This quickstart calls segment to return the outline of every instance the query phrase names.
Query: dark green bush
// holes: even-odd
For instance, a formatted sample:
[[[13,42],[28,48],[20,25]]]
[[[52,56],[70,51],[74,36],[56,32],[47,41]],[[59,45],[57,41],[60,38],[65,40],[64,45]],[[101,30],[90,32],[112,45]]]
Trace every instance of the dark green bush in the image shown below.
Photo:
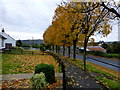
[[[118,54],[107,54],[106,57],[111,58],[120,58],[120,55]]]
[[[29,47],[31,46],[27,44],[23,44],[22,47]]]
[[[35,75],[37,73],[41,73],[41,72],[45,73],[46,81],[51,84],[55,82],[55,75],[54,70],[54,66],[50,64],[46,64],[42,63],[38,65],[35,67]]]
[[[110,54],[99,51],[92,51],[88,52],[88,54],[92,54],[92,55],[104,57],[111,58],[120,58],[120,55],[118,54]]]
[[[40,48],[40,45],[32,45],[33,48]]]
[[[100,56],[104,57],[106,54],[106,53],[99,51],[90,51],[89,53],[93,55]]]

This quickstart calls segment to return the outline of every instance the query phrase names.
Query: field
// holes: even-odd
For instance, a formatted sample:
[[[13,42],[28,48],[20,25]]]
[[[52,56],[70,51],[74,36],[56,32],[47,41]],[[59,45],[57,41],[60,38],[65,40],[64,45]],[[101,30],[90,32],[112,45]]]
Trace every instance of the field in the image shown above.
[[[23,54],[18,55],[12,54],[2,54],[2,74],[11,74],[26,73],[34,73],[35,66],[41,63],[50,64],[54,65],[55,69],[55,72],[58,72],[58,64],[52,56],[48,55],[37,55]]]

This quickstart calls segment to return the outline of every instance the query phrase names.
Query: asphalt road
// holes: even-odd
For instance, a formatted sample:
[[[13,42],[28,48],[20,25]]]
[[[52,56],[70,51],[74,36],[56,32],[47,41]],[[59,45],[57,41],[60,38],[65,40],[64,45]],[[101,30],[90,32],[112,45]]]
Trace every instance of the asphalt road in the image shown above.
[[[110,69],[114,70],[118,72],[120,72],[120,61],[119,63],[116,61],[112,61],[108,59],[104,59],[99,57],[100,58],[97,57],[87,56],[86,61],[99,65]],[[76,58],[81,59],[83,60],[83,56],[81,55],[76,55]],[[71,56],[72,57],[73,57],[72,53]],[[66,56],[68,56],[67,53]],[[111,64],[113,65],[108,65]],[[97,60],[97,61],[96,62],[96,60]],[[100,62],[99,63],[99,61],[100,61]],[[106,63],[103,63],[104,62]],[[106,64],[107,63],[109,64]]]

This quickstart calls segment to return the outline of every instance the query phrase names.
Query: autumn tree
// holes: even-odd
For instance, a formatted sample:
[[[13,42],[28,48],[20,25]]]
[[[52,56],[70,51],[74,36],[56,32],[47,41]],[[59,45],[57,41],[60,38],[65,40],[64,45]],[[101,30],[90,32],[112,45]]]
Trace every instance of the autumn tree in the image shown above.
[[[108,11],[112,13],[112,17],[110,17],[114,19],[117,18],[115,17],[120,18],[120,5],[120,1],[118,0],[119,2],[115,1],[117,0],[112,0],[105,2],[103,0],[99,0],[101,1],[100,5],[102,6],[100,7],[103,7]]]
[[[111,32],[111,28],[109,24],[109,11],[102,7],[101,7],[99,2],[69,2],[62,5],[61,5],[56,9],[54,19],[53,17],[53,22],[51,27],[54,27],[50,31],[55,34],[51,35],[54,40],[53,40],[55,45],[67,45],[68,42],[71,43],[70,41],[72,41],[74,49],[73,56],[75,60],[76,57],[76,52],[75,54],[76,48],[77,43],[82,42],[84,42],[84,70],[86,70],[86,48],[89,40],[91,36],[96,34],[100,34],[105,37],[106,36]],[[69,40],[66,39],[66,37],[69,37]],[[49,37],[48,41],[50,39]]]
[[[82,4],[85,6],[81,8],[84,10],[88,10],[89,9],[94,5],[95,5],[98,7],[96,8],[95,9],[88,12],[84,13],[84,24],[83,22],[81,26],[82,28],[82,32],[81,34],[85,36],[83,36],[84,38],[84,54],[83,58],[84,62],[84,70],[86,70],[86,48],[89,40],[91,36],[96,34],[100,34],[104,37],[108,35],[111,31],[111,28],[109,22],[109,11],[105,10],[105,8],[101,8],[99,3],[91,2],[83,2]],[[79,12],[79,9],[78,10]]]
[[[75,52],[76,44],[78,41],[80,37],[81,41],[85,40],[84,41],[84,70],[86,70],[86,48],[89,40],[92,35],[96,34],[100,34],[105,37],[106,36],[111,32],[111,28],[108,22],[109,22],[109,15],[110,15],[109,11],[104,8],[101,7],[99,2],[69,2],[71,3],[67,3],[64,8],[65,12],[67,16],[66,15],[67,20],[69,23],[69,30],[71,31],[73,39],[74,52],[73,55],[75,59]]]

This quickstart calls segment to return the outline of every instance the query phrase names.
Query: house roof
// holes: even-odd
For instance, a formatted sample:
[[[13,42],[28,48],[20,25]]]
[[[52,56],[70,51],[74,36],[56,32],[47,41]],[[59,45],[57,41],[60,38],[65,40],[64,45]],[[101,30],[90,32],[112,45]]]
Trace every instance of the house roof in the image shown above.
[[[87,49],[92,50],[99,50],[97,51],[107,50],[105,49],[100,46],[88,46]]]
[[[87,46],[86,50],[89,51],[94,51],[92,50],[98,51],[107,50],[105,49],[100,46]],[[79,49],[84,49],[84,47],[80,47]]]
[[[16,40],[9,35],[4,32],[0,32],[0,35],[6,38],[5,39],[7,39],[7,37],[9,37],[16,41]]]
[[[0,34],[0,38],[1,37],[4,39],[8,39],[6,37]]]

